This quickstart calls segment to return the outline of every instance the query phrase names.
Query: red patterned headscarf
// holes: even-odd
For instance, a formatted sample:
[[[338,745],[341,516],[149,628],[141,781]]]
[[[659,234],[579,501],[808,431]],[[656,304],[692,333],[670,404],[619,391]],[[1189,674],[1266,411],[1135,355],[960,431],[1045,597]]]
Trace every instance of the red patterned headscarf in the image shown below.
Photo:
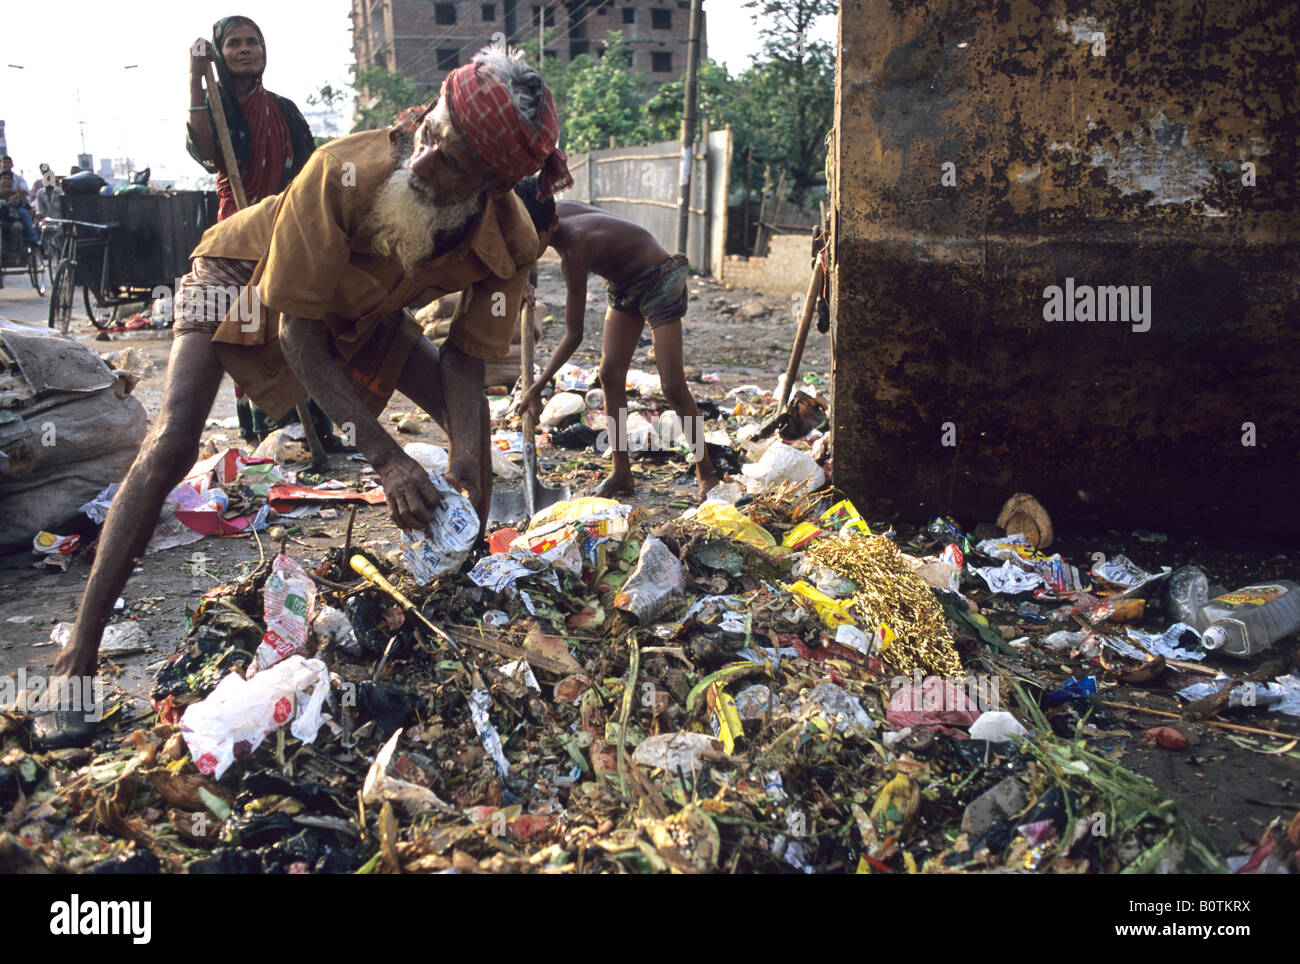
[[[564,154],[557,149],[558,121],[550,91],[543,84],[538,126],[534,129],[511,103],[507,87],[495,73],[480,63],[472,62],[451,71],[443,81],[441,96],[446,97],[454,125],[480,158],[504,178],[516,183],[539,169],[539,197],[546,198],[573,185]]]

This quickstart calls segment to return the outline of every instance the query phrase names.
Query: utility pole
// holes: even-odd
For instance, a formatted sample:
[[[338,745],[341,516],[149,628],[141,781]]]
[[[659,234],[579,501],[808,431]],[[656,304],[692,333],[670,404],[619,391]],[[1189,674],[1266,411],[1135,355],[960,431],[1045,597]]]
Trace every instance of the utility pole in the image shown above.
[[[677,248],[679,252],[686,253],[689,230],[690,206],[693,166],[693,144],[695,135],[696,119],[699,53],[703,0],[692,0],[689,34],[689,48],[684,97],[684,106],[681,132],[682,150],[679,180],[679,206]]]

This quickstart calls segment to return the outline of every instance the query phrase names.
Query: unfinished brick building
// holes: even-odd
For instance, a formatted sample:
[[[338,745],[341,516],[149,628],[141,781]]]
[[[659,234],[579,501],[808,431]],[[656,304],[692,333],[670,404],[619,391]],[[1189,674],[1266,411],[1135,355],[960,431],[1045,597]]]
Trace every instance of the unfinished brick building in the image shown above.
[[[583,53],[598,57],[603,53],[605,36],[612,30],[622,31],[632,52],[632,67],[655,85],[677,80],[686,72],[690,5],[688,0],[617,0],[610,2],[579,0],[535,2],[513,0],[352,0],[353,50],[358,66],[376,65],[397,72],[434,93],[448,71],[464,63],[496,33],[504,34],[511,42],[536,39],[542,19],[549,38],[545,54],[566,63]],[[708,56],[702,30],[701,58]]]

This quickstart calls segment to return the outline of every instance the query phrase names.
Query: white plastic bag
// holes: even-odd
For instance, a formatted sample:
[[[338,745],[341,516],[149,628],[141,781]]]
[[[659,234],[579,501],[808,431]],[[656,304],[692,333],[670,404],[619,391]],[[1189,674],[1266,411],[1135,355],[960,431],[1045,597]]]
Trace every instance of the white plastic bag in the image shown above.
[[[1028,732],[1011,713],[1003,711],[986,711],[971,724],[969,731],[971,739],[986,740],[992,742],[1002,742],[1027,736]]]
[[[205,700],[187,707],[181,719],[181,732],[196,766],[201,772],[220,778],[236,757],[253,753],[266,736],[289,722],[292,735],[306,743],[313,742],[322,722],[321,711],[329,692],[329,676],[327,666],[319,660],[293,655],[248,681],[233,673],[225,677]]]
[[[265,584],[263,609],[267,630],[255,653],[246,675],[250,678],[290,656],[305,651],[309,625],[314,616],[316,589],[314,581],[301,566],[285,555],[278,555],[274,561],[272,571]]]
[[[440,446],[421,442],[413,442],[404,446],[403,451],[418,463],[430,474],[440,474],[446,471],[449,461],[449,456],[446,450]]]
[[[584,396],[573,392],[561,391],[554,394],[542,410],[539,422],[544,427],[560,427],[587,409]]]
[[[404,564],[413,577],[422,585],[427,585],[435,579],[458,568],[468,555],[478,535],[479,519],[473,505],[444,479],[441,473],[431,473],[430,481],[443,494],[443,499],[435,509],[432,521],[423,532],[407,531],[403,533],[402,556]]]
[[[820,488],[825,480],[824,472],[818,464],[807,454],[778,441],[769,445],[758,462],[744,465],[741,470],[746,478],[747,490],[752,494],[787,483],[807,482],[807,490],[811,491]]]

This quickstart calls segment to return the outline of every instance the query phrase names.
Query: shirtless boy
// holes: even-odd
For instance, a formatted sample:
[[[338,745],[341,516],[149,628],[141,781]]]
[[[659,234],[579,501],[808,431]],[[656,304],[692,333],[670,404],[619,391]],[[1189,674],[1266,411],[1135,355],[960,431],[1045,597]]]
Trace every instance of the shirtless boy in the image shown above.
[[[537,180],[529,178],[515,186],[538,230],[539,256],[549,244],[561,256],[561,268],[567,289],[565,334],[539,379],[527,389],[519,406],[539,417],[542,407],[541,391],[582,343],[589,272],[605,278],[608,301],[599,373],[608,419],[627,418],[626,375],[644,325],[649,321],[656,361],[664,395],[682,420],[684,432],[693,452],[701,453],[696,468],[700,498],[720,480],[702,442],[703,424],[685,378],[682,357],[682,317],[686,311],[688,263],[685,255],[669,255],[643,227],[584,203],[568,200],[537,200]],[[627,444],[614,445],[612,473],[592,493],[603,498],[634,491]],[[614,438],[625,439],[627,432],[620,430]]]

